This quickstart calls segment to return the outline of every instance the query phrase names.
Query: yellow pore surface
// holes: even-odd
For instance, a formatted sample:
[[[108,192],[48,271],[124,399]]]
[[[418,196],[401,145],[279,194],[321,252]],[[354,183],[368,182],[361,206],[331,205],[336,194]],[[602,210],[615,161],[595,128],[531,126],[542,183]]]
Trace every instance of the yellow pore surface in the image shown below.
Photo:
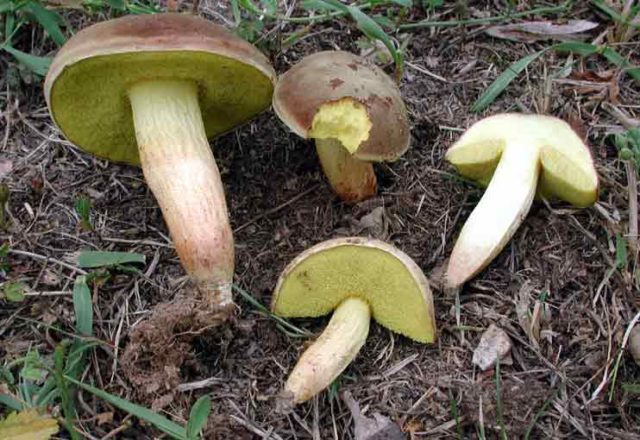
[[[587,147],[567,123],[557,118],[539,115],[503,114],[486,118],[473,125],[446,153],[447,160],[454,165],[460,174],[477,182],[483,186],[487,186],[491,179],[503,152],[509,146],[517,148],[524,139],[528,144],[533,143],[540,147],[539,161],[542,168],[538,185],[538,194],[549,198],[556,197],[580,207],[589,206],[596,201],[598,189],[598,179],[590,152]]]
[[[346,244],[323,249],[317,252],[307,252],[306,257],[293,262],[283,275],[274,295],[272,307],[276,314],[287,317],[312,317],[324,315],[332,311],[346,298],[355,297],[362,299],[369,305],[373,317],[379,324],[419,342],[433,342],[435,338],[435,324],[432,297],[424,276],[417,266],[410,269],[406,264],[393,254],[380,248]]]
[[[368,139],[372,124],[370,119],[364,106],[353,99],[345,98],[337,101],[329,102],[322,105],[315,114],[309,136],[316,139],[324,139],[331,138],[339,140],[346,149],[352,154],[356,152],[361,144]]]

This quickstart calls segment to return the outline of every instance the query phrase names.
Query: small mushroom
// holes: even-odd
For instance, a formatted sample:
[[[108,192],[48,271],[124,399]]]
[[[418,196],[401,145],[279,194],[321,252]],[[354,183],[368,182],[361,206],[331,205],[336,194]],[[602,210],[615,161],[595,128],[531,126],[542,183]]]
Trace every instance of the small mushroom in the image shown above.
[[[54,59],[45,81],[45,97],[54,122],[69,140],[86,151],[105,159],[141,166],[147,183],[158,201],[183,266],[194,281],[202,298],[212,311],[225,319],[233,308],[231,286],[234,269],[234,246],[221,177],[207,139],[229,130],[246,121],[270,105],[275,74],[267,59],[255,48],[221,27],[201,18],[179,14],[166,13],[123,17],[93,25],[79,32],[67,42]]]
[[[275,314],[285,317],[318,317],[334,311],[328,326],[315,342],[304,352],[288,379],[282,395],[285,407],[306,401],[328,386],[354,359],[367,338],[371,315],[381,325],[419,342],[430,343],[436,339],[436,325],[431,291],[423,273],[411,258],[394,247],[378,240],[359,238],[339,238],[320,243],[302,253],[287,266],[280,277],[274,292],[271,309]]]
[[[302,137],[315,139],[316,149],[323,169],[334,192],[344,201],[354,203],[373,196],[377,189],[377,181],[371,162],[393,161],[400,157],[409,147],[410,136],[407,112],[396,84],[379,68],[367,60],[343,51],[325,51],[309,55],[279,78],[273,96],[273,108],[281,120],[294,132]]]
[[[480,272],[504,247],[527,215],[537,191],[543,198],[557,197],[579,207],[589,206],[596,201],[598,192],[598,177],[588,148],[568,124],[558,118],[538,115],[502,114],[486,118],[472,125],[446,153],[446,159],[453,164],[459,173],[487,188],[482,198],[463,227],[451,255],[445,277],[445,285],[454,290]]]

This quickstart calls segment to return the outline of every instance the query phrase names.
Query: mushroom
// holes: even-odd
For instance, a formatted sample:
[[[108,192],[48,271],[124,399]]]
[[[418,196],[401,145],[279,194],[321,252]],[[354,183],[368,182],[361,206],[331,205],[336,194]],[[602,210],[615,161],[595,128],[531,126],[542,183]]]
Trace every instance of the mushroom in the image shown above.
[[[273,108],[281,120],[294,132],[302,137],[315,139],[316,149],[323,169],[334,192],[344,201],[354,203],[373,196],[377,189],[377,181],[371,162],[397,160],[408,148],[410,139],[407,112],[396,84],[378,67],[364,59],[344,51],[323,51],[306,57],[278,79],[273,96]]]
[[[267,59],[254,47],[221,27],[201,18],[179,14],[165,13],[152,15],[127,16],[93,25],[79,32],[68,41],[54,59],[45,80],[45,96],[52,119],[70,141],[84,150],[104,159],[141,166],[147,183],[159,204],[183,266],[194,282],[203,300],[225,320],[231,312],[233,304],[231,289],[234,267],[234,246],[221,177],[207,139],[230,130],[270,106],[275,74]]]
[[[445,277],[445,287],[452,289],[457,288],[480,272],[506,245],[528,213],[536,193],[545,198],[557,197],[578,207],[586,207],[596,202],[598,191],[598,177],[588,148],[568,124],[560,119],[548,116],[515,114],[501,114],[486,118],[472,125],[446,153],[446,159],[464,176],[488,188],[463,227],[451,255]]]
[[[361,238],[339,238],[317,244],[296,257],[285,269],[279,279],[273,295],[272,310],[275,314],[285,317],[317,317],[335,310],[327,327],[319,337],[303,354],[287,380],[282,396],[285,407],[306,401],[328,386],[354,359],[367,338],[371,315],[380,324],[413,340],[424,343],[432,343],[436,338],[436,327],[432,296],[426,277],[413,260],[395,247],[377,240]]]

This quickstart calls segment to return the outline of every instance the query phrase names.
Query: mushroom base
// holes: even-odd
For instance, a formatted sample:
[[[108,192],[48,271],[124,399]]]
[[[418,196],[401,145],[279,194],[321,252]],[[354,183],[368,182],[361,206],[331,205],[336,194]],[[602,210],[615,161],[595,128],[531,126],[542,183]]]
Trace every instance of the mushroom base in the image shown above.
[[[353,360],[365,342],[368,334],[371,315],[370,307],[364,300],[353,297],[344,300],[336,309],[327,327],[317,340],[305,351],[294,368],[285,385],[282,406],[304,402],[328,387]]]
[[[159,204],[183,266],[194,282],[199,297],[207,305],[202,308],[211,311],[212,319],[223,309],[228,315],[233,306],[231,287],[234,269],[234,245],[221,178],[207,139],[199,107],[196,84],[185,81],[155,80],[136,84],[129,88],[129,92],[140,159],[145,179]]]
[[[377,192],[377,181],[372,164],[353,158],[351,154],[346,150],[338,140],[334,139],[316,139],[316,148],[322,168],[334,192],[344,201],[350,203],[356,203],[371,197]]]

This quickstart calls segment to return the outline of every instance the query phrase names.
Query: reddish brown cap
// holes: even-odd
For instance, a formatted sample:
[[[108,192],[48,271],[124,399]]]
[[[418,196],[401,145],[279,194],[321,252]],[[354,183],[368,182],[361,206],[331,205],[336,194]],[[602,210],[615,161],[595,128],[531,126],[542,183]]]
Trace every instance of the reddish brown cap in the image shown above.
[[[409,146],[410,136],[407,112],[398,88],[391,78],[371,62],[348,52],[340,51],[325,51],[309,55],[279,78],[275,89],[273,99],[273,108],[282,121],[293,131],[301,137],[308,138],[315,114],[323,104],[349,98],[363,105],[372,124],[368,139],[362,142],[354,154],[355,158],[371,161],[394,160],[401,156]]]
[[[77,145],[97,155],[116,161],[139,163],[130,106],[127,97],[128,87],[136,82],[157,79],[171,79],[192,81],[198,84],[200,105],[207,135],[211,137],[233,128],[269,106],[276,76],[266,57],[250,44],[234,35],[224,28],[199,17],[172,13],[128,16],[96,24],[80,31],[70,39],[55,57],[45,80],[45,95],[52,117],[66,137]]]

